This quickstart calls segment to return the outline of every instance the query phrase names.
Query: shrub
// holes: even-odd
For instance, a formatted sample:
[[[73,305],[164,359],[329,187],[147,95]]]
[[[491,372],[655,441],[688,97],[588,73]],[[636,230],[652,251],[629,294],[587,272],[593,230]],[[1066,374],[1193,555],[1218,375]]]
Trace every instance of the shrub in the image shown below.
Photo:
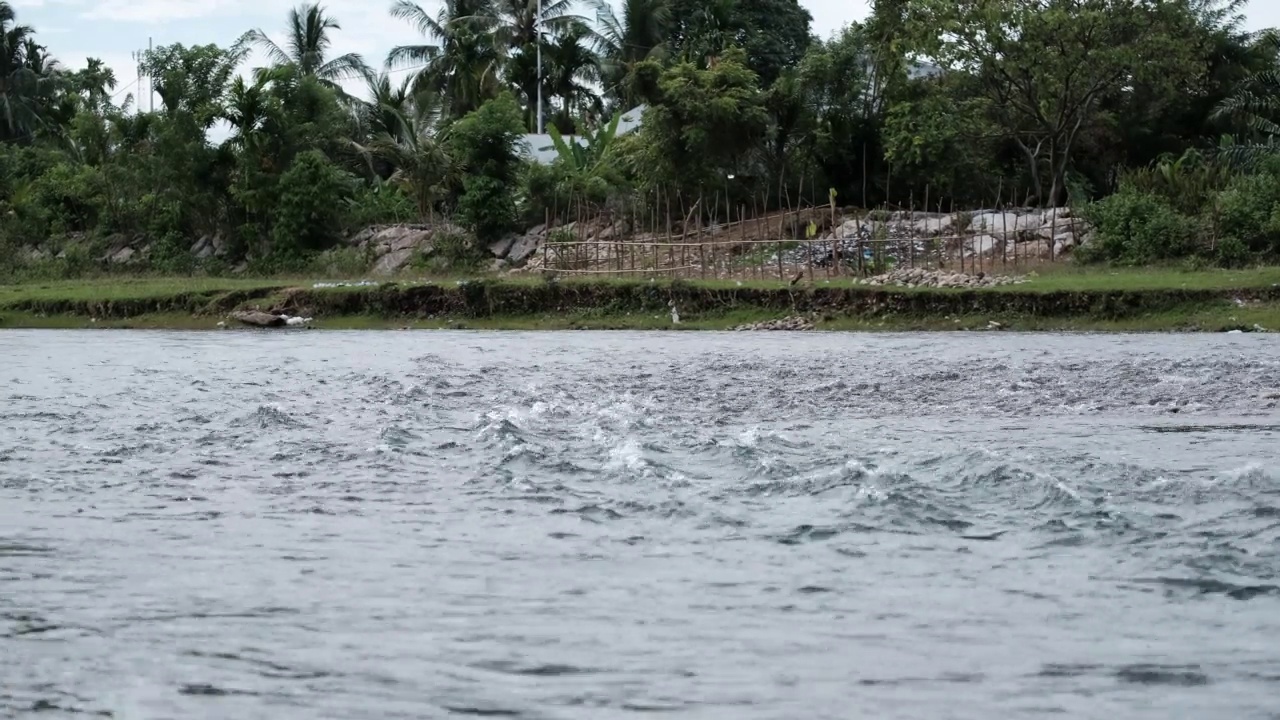
[[[308,253],[325,249],[334,243],[345,224],[346,200],[351,196],[354,184],[352,176],[335,166],[320,151],[307,151],[298,155],[279,181],[280,200],[272,233],[273,246],[271,254],[277,270],[286,269],[300,261]]]
[[[1234,239],[1245,252],[1274,253],[1280,250],[1280,225],[1274,221],[1277,211],[1280,207],[1280,178],[1266,173],[1236,177],[1227,189],[1218,194],[1216,201],[1220,237]]]
[[[347,230],[351,233],[372,225],[403,223],[417,218],[418,214],[414,201],[400,186],[390,183],[381,183],[374,185],[360,185],[347,201]]]
[[[508,92],[486,103],[454,124],[450,132],[450,153],[467,170],[456,203],[456,218],[482,242],[491,241],[512,229],[517,219],[516,193],[522,164],[517,145],[524,128],[520,107]]]
[[[448,272],[459,273],[474,271],[481,266],[487,255],[476,238],[465,233],[442,231],[434,238],[432,254],[421,258],[418,265],[428,271],[444,273]]]
[[[1140,263],[1184,257],[1197,251],[1200,221],[1184,216],[1170,207],[1160,198],[1153,194],[1141,192],[1131,187],[1124,187],[1118,193],[1098,202],[1087,205],[1083,210],[1084,217],[1094,228],[1096,236],[1094,242],[1080,250],[1081,260],[1097,260],[1124,263]]]

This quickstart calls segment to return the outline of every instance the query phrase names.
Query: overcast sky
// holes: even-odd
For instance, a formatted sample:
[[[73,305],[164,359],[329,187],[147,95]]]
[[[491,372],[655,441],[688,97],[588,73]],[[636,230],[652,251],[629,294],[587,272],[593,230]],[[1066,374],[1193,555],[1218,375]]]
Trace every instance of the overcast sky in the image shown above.
[[[87,56],[100,58],[116,71],[120,99],[133,90],[137,67],[130,53],[146,47],[150,37],[156,45],[173,43],[230,45],[248,28],[261,28],[279,42],[288,9],[297,4],[297,0],[9,0],[21,23],[35,26],[43,43],[68,67],[82,67]],[[329,0],[322,2],[343,27],[334,38],[334,54],[359,51],[371,65],[380,66],[388,50],[395,45],[419,42],[420,38],[406,25],[388,16],[389,0]],[[814,17],[813,31],[826,38],[847,23],[864,17],[870,0],[800,0]],[[1249,29],[1280,26],[1280,0],[1252,0],[1247,13]],[[440,0],[419,0],[433,15]]]

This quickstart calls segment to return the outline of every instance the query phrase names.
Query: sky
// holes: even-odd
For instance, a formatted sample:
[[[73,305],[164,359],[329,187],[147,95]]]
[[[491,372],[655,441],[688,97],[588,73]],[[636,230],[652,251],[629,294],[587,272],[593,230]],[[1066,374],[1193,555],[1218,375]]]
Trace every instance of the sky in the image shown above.
[[[131,53],[146,48],[149,40],[157,45],[174,43],[231,45],[246,29],[259,28],[281,43],[288,10],[299,0],[9,0],[22,24],[33,25],[53,55],[70,68],[83,67],[86,57],[100,58],[117,73],[117,103],[136,90],[136,64]],[[371,65],[380,66],[388,50],[395,45],[423,42],[410,26],[387,15],[391,0],[321,0],[343,28],[334,35],[333,56],[348,52],[360,52]],[[813,15],[813,32],[827,38],[848,23],[865,17],[871,0],[799,0]],[[1247,10],[1249,30],[1280,26],[1280,0],[1252,0]],[[441,0],[418,0],[433,16]],[[245,68],[266,64],[262,57],[254,57]],[[356,92],[358,82],[348,89]],[[145,89],[140,100],[145,104]]]

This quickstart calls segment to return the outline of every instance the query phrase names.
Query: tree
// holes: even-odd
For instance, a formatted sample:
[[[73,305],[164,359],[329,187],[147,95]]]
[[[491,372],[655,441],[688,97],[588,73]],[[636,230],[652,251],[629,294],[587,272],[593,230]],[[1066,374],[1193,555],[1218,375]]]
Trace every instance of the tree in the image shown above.
[[[727,176],[745,171],[751,153],[764,139],[768,121],[763,97],[754,74],[746,65],[745,53],[736,47],[725,52],[714,66],[704,70],[688,60],[663,70],[655,61],[647,61],[637,69],[637,73],[657,75],[657,89],[645,114],[640,138],[642,153],[640,172],[652,184],[685,191],[695,197],[699,187],[719,188]]]
[[[240,48],[224,49],[212,44],[188,47],[178,43],[161,46],[147,52],[142,63],[142,71],[154,80],[156,93],[160,96],[164,111],[172,117],[181,114],[190,116],[201,129],[208,129],[223,114],[223,103],[232,78],[245,52]]]
[[[1177,3],[1150,4],[1144,0],[912,0],[910,11],[917,45],[948,72],[971,72],[981,79],[980,87],[1005,136],[1022,151],[1035,200],[1052,205],[1059,202],[1079,134],[1095,119],[1101,100],[1139,80],[1155,80],[1154,72],[1165,74],[1165,81],[1174,81],[1170,71],[1185,73],[1190,62],[1188,49],[1165,30],[1165,21]]]
[[[337,20],[325,12],[323,6],[316,4],[302,4],[290,10],[286,29],[287,37],[286,47],[282,48],[259,29],[249,31],[241,38],[240,45],[256,47],[264,51],[273,64],[293,66],[299,74],[315,77],[331,89],[341,92],[339,81],[367,74],[367,67],[362,57],[354,52],[330,59],[327,54],[332,43],[331,32],[342,28]]]
[[[1260,34],[1257,40],[1258,45],[1266,50],[1270,58],[1269,67],[1254,73],[1238,86],[1232,94],[1222,102],[1216,111],[1217,116],[1231,118],[1241,125],[1249,134],[1247,144],[1232,149],[1236,159],[1251,163],[1266,155],[1280,153],[1280,32],[1271,30]]]
[[[396,93],[382,103],[377,112],[385,118],[366,144],[358,144],[357,149],[376,172],[376,163],[383,162],[390,170],[388,178],[414,200],[419,216],[425,219],[433,216],[437,205],[443,200],[450,186],[458,182],[463,173],[460,165],[451,154],[437,98],[426,94],[411,101],[401,93]]]
[[[460,221],[475,233],[480,240],[489,241],[508,231],[516,220],[515,196],[511,189],[516,185],[521,165],[517,147],[523,128],[520,109],[511,93],[503,93],[455,123],[450,130],[448,148],[450,153],[465,171],[457,203],[457,214]]]
[[[813,39],[810,33],[812,15],[796,0],[737,0],[733,12],[734,43],[746,50],[747,64],[757,75],[762,87],[769,88],[786,68],[796,65],[804,56]]]
[[[737,0],[667,0],[670,12],[667,43],[674,56],[701,66],[719,54],[733,43],[738,33]]]
[[[851,24],[826,42],[814,42],[795,69],[784,74],[784,81],[776,84],[770,95],[792,92],[805,111],[792,124],[780,127],[794,132],[797,148],[820,170],[826,183],[845,197],[856,197],[871,202],[881,190],[872,179],[881,170],[883,129],[891,98],[901,92],[906,80],[899,48],[893,46],[892,35],[878,30],[874,13],[868,24]],[[779,155],[786,148],[779,146],[776,151]],[[883,5],[877,4],[876,13],[881,12]]]
[[[29,26],[17,24],[15,12],[9,3],[0,1],[0,140],[32,140],[36,132],[44,126],[43,115],[57,80],[58,65],[49,58],[44,47],[35,42],[35,30]]]
[[[116,88],[117,80],[112,69],[106,66],[99,58],[88,58],[84,69],[71,73],[68,79],[69,86],[74,92],[78,93],[86,108],[96,112],[105,112],[111,102],[110,92]]]
[[[680,57],[699,63],[718,55],[730,46],[742,47],[746,53],[746,64],[758,77],[762,87],[767,88],[779,77],[784,69],[799,62],[811,41],[810,28],[812,20],[810,13],[795,0],[666,0],[669,4],[668,43],[673,52]]]
[[[499,76],[503,58],[503,46],[495,34],[497,24],[491,0],[446,0],[436,17],[432,17],[420,6],[408,0],[397,0],[390,11],[393,17],[410,22],[423,37],[437,41],[440,45],[419,45],[397,46],[390,51],[387,60],[388,68],[417,68],[413,87],[416,92],[429,92],[443,96],[448,116],[455,118],[461,117],[476,109],[500,91]]]
[[[630,81],[637,64],[649,60],[661,60],[667,49],[665,44],[671,15],[668,0],[623,0],[621,17],[616,13],[608,0],[590,0],[595,13],[598,27],[594,39],[601,66],[601,78],[607,95],[624,106],[623,111],[632,108],[640,99],[641,92]]]
[[[561,106],[554,120],[564,132],[574,133],[578,124],[577,118],[598,115],[602,109],[598,98],[590,85],[600,79],[599,58],[587,44],[589,32],[583,25],[572,25],[544,50],[544,60],[547,66],[546,85],[552,96],[561,99]]]

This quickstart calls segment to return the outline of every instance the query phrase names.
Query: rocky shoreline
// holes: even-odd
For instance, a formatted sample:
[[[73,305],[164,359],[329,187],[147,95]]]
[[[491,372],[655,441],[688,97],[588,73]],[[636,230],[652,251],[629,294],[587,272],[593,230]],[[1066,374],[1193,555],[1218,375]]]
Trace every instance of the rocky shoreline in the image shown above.
[[[440,255],[442,246],[477,245],[484,256],[481,269],[493,272],[538,272],[568,263],[575,270],[621,269],[624,255],[636,253],[635,247],[654,244],[693,243],[700,247],[697,260],[684,259],[683,264],[697,273],[729,269],[729,257],[743,256],[754,248],[793,247],[759,254],[747,264],[770,268],[783,264],[794,268],[829,267],[837,260],[850,267],[887,260],[902,265],[972,264],[974,257],[991,263],[1000,258],[1060,258],[1091,239],[1091,230],[1067,208],[994,210],[949,213],[901,212],[869,212],[848,207],[839,214],[811,210],[779,213],[733,225],[692,223],[647,230],[632,228],[629,221],[606,216],[548,227],[544,223],[479,243],[462,228],[447,222],[374,225],[342,237],[332,252],[355,253],[374,277],[392,277],[414,265]],[[22,251],[23,261],[45,261],[92,249],[92,259],[103,266],[125,270],[145,267],[153,255],[153,241],[144,235],[95,238],[77,232]],[[233,274],[247,273],[251,263],[237,258],[231,243],[217,233],[194,238],[188,252],[196,263],[220,263]],[[708,262],[704,255],[713,245],[722,256]],[[562,249],[589,247],[592,251],[563,253]],[[654,262],[668,259],[653,253]]]
[[[801,316],[792,316],[785,318],[741,325],[734,327],[733,331],[807,331],[815,329],[815,324],[811,319]]]
[[[942,270],[928,270],[921,268],[907,268],[876,276],[861,279],[856,282],[861,285],[882,287],[891,286],[910,288],[987,288],[1021,284],[1026,282],[1027,278],[1023,276],[1004,276],[988,275],[982,272],[973,275]]]

